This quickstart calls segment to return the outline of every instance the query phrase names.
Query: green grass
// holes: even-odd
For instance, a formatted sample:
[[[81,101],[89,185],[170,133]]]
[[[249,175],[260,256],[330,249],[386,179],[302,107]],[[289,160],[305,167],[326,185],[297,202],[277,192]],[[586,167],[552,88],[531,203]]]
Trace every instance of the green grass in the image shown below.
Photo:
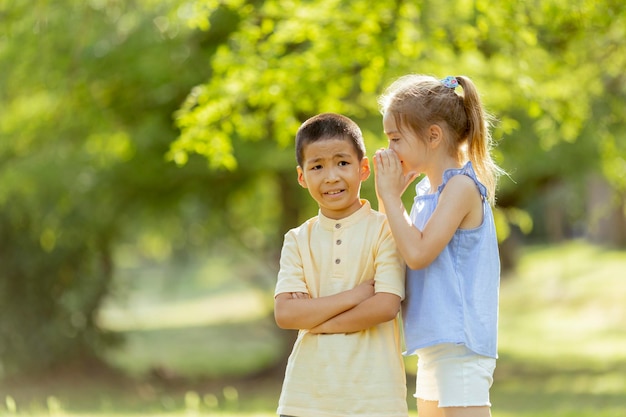
[[[186,271],[144,270],[127,269],[121,278],[133,281],[122,302],[111,302],[101,318],[103,324],[127,335],[127,344],[107,355],[108,363],[132,376],[67,372],[41,379],[26,379],[0,384],[0,415],[18,415],[75,417],[82,416],[189,416],[202,415],[232,417],[273,417],[281,382],[281,373],[258,374],[286,354],[285,333],[276,328],[271,318],[271,292],[263,293],[238,278],[241,272],[223,260]],[[516,273],[503,277],[501,287],[499,359],[492,391],[493,415],[501,417],[626,417],[626,325],[626,252],[595,247],[579,242],[571,242],[563,245],[525,248]],[[409,392],[414,389],[415,358],[407,358]],[[416,415],[414,400],[408,397],[412,415]],[[258,270],[245,264],[247,272]],[[175,273],[176,279],[167,278]]]
[[[552,247],[534,247],[526,250],[516,273],[502,279],[501,292],[499,349],[501,357],[499,361],[493,393],[494,410],[501,416],[626,416],[626,328],[623,324],[626,316],[626,252],[603,249],[576,242]]]
[[[500,350],[513,357],[551,363],[555,361],[572,367],[582,359],[586,367],[596,364],[601,367],[608,362],[622,362],[626,361],[626,306],[626,252],[604,250],[576,242],[565,245],[549,248],[531,248],[521,260],[517,274],[503,280],[501,291]]]
[[[115,350],[107,355],[111,363],[137,376],[159,369],[169,370],[172,374],[195,378],[210,377],[214,378],[224,375],[242,375],[262,369],[278,359],[277,356],[280,352],[280,346],[275,337],[274,323],[268,319],[217,325],[155,330],[128,331],[126,343],[122,349]],[[228,344],[220,341],[227,336]]]

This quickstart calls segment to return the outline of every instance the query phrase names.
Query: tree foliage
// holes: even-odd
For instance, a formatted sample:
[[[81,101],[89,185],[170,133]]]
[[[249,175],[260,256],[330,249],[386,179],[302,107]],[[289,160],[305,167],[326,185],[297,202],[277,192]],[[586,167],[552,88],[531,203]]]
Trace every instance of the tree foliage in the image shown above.
[[[535,198],[556,183],[582,184],[591,172],[603,176],[614,188],[623,203],[626,186],[626,124],[621,116],[626,98],[625,65],[626,6],[619,0],[558,0],[492,3],[485,0],[423,1],[255,0],[146,0],[20,1],[0,3],[0,100],[2,112],[0,123],[0,302],[5,308],[0,323],[0,373],[46,365],[77,354],[94,354],[109,342],[94,319],[104,297],[111,290],[116,248],[127,241],[165,255],[232,241],[274,264],[283,232],[314,213],[315,207],[296,181],[292,141],[298,125],[309,116],[326,111],[342,112],[361,123],[369,151],[385,145],[376,100],[383,88],[396,77],[412,71],[440,76],[466,74],[474,79],[488,109],[498,118],[496,158],[512,177],[502,181],[498,201],[510,220],[528,228]],[[580,221],[585,204],[579,195],[569,196],[566,200],[573,221]],[[364,196],[373,199],[373,181],[364,184]]]
[[[280,147],[288,145],[299,123],[312,114],[324,111],[342,112],[362,122],[376,147],[382,143],[375,99],[385,85],[399,75],[414,72],[444,76],[450,74],[467,74],[475,80],[489,110],[499,119],[496,136],[503,141],[496,151],[500,163],[511,173],[512,182],[505,178],[500,189],[500,205],[511,208],[529,203],[546,184],[564,179],[569,182],[584,181],[589,172],[599,172],[623,194],[626,163],[622,137],[624,125],[619,116],[626,92],[623,80],[626,5],[619,1],[555,0],[536,2],[499,2],[456,0],[443,6],[433,0],[377,2],[362,0],[344,2],[327,0],[310,2],[270,0],[260,2],[196,0],[196,12],[189,24],[204,31],[213,25],[216,14],[226,11],[239,24],[211,60],[212,75],[206,82],[195,87],[176,116],[181,135],[171,148],[169,156],[182,165],[190,152],[203,154],[214,168],[235,169],[237,162],[233,139],[274,142]]]
[[[86,2],[22,1],[0,7],[3,21],[0,37],[0,98],[2,105],[0,156],[0,301],[4,308],[0,324],[0,374],[26,368],[39,368],[69,357],[97,352],[110,340],[98,327],[95,318],[103,298],[110,291],[116,245],[152,212],[165,216],[179,204],[182,191],[199,185],[184,182],[198,172],[192,168],[182,171],[165,161],[164,154],[175,135],[170,116],[196,80],[204,53],[176,14],[179,1],[161,2],[158,7],[149,1],[92,1]]]

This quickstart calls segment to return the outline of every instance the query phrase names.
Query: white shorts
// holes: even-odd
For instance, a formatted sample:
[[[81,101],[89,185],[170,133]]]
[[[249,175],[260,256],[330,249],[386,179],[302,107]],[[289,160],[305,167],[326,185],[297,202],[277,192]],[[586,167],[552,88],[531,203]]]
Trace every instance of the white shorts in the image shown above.
[[[489,390],[493,382],[493,376],[496,364],[496,359],[479,355],[468,349],[464,344],[440,344],[417,350],[418,359],[415,397],[427,401],[438,401],[438,407],[445,407],[491,406],[489,395]]]

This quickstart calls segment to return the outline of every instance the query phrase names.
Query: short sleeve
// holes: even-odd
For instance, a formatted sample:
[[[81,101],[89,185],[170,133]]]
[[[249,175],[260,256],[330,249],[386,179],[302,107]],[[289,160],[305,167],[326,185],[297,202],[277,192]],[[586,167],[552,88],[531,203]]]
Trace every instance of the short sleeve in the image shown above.
[[[399,253],[394,239],[386,220],[381,228],[375,262],[376,271],[375,274],[375,291],[395,294],[404,299],[405,295],[405,264]]]
[[[285,234],[280,260],[280,268],[274,295],[275,296],[282,293],[291,292],[309,292],[306,284],[303,266],[302,259],[295,234],[293,230]]]

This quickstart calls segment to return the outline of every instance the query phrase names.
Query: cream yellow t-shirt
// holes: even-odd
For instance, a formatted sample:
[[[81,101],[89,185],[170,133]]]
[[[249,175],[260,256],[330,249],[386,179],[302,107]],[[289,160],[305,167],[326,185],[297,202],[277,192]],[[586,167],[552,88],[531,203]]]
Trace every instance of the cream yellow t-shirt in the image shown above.
[[[306,330],[300,330],[288,362],[278,408],[278,414],[300,417],[384,416],[407,417],[406,386],[398,318],[363,331],[346,334],[311,334]],[[391,293],[404,298],[405,270],[384,215],[373,210],[368,201],[362,199],[362,207],[347,218],[335,221],[320,214],[285,234],[275,295],[287,292],[308,292],[312,298],[335,294],[352,288],[369,279],[375,278],[375,291]]]

